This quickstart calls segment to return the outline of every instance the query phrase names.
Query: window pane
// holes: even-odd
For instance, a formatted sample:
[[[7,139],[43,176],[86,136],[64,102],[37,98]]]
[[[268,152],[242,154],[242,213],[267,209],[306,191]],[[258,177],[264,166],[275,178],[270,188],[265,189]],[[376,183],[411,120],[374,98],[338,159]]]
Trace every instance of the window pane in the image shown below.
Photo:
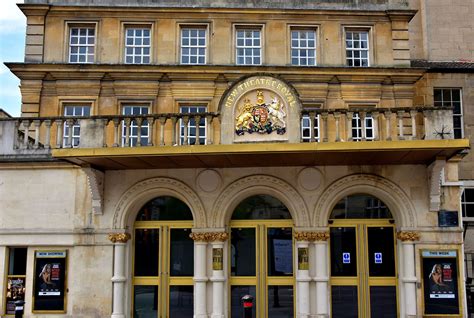
[[[351,227],[342,227],[338,228],[330,228],[330,233],[331,266],[331,276],[344,276],[353,277],[357,276],[357,264],[356,235],[355,228]]]
[[[134,288],[134,317],[147,318],[156,318],[158,311],[158,286],[145,286],[135,285]]]
[[[335,206],[333,210],[330,218],[335,219],[351,219],[370,218],[374,219],[378,218],[391,219],[392,217],[391,213],[383,202],[372,196],[368,195],[361,194],[359,195],[351,195],[346,197],[338,202]]]
[[[293,276],[293,259],[292,236],[292,228],[269,228],[267,231],[267,240],[268,262],[268,276]]]
[[[10,248],[9,251],[9,260],[8,275],[26,275],[27,250],[27,248]]]
[[[171,286],[169,294],[169,318],[186,318],[193,317],[193,286]]]
[[[271,196],[267,195],[257,195],[248,198],[242,201],[235,209],[232,216],[232,220],[253,219],[291,219],[291,215],[287,207],[279,200]]]
[[[135,259],[134,270],[135,276],[158,276],[159,267],[158,263],[159,247],[159,229],[137,229],[135,232],[135,254],[134,261]]]
[[[293,317],[294,310],[293,305],[293,286],[268,286],[268,317],[275,318],[282,318]]]
[[[371,317],[393,318],[397,317],[396,286],[371,286],[370,291]]]
[[[394,239],[394,231],[393,227],[368,227],[367,229],[369,246],[368,251],[369,275],[372,277],[391,277],[395,276],[395,262]]]
[[[358,295],[357,286],[331,286],[332,313],[332,317],[343,318],[351,318],[358,317]]]
[[[255,286],[231,286],[231,318],[239,318],[243,317],[244,312],[243,314],[242,296],[249,295],[253,296],[254,300],[253,302],[254,304],[252,311],[252,317],[256,317],[256,306],[257,302],[256,295],[256,290]]]
[[[171,240],[170,245],[170,276],[193,276],[194,268],[194,241],[188,236],[191,232],[190,229],[171,229],[170,232],[171,232],[170,236]]]
[[[256,263],[255,228],[231,228],[231,272],[232,276],[255,276],[256,270]]]

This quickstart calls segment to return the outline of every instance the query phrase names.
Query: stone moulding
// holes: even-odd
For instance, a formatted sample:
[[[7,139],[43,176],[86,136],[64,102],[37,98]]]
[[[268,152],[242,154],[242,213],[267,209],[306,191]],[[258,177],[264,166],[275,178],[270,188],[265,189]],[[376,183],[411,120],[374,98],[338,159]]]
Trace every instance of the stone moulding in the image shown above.
[[[311,242],[320,241],[326,241],[330,238],[329,232],[295,232],[294,236],[297,241],[307,241]]]
[[[193,232],[188,236],[195,241],[212,242],[218,241],[223,242],[227,240],[229,236],[230,235],[226,232]]]
[[[402,242],[411,241],[419,241],[421,236],[420,233],[412,231],[401,231],[397,233],[397,239],[401,240]]]
[[[131,235],[128,233],[111,233],[108,235],[108,239],[113,243],[126,243],[130,238],[131,240]]]

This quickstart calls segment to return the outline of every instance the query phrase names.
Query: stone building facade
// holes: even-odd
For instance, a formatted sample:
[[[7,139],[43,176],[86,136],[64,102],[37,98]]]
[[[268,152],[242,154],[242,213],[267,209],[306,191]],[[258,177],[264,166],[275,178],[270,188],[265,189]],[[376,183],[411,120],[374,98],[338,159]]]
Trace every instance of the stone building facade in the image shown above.
[[[432,50],[436,42],[426,42],[424,30],[433,23],[425,6],[400,0],[320,1],[200,1],[196,3],[165,1],[26,0],[20,7],[27,17],[25,63],[8,63],[9,69],[21,79],[22,118],[0,118],[0,254],[1,316],[11,314],[14,300],[24,299],[26,317],[242,317],[242,295],[253,296],[253,317],[377,317],[466,316],[465,267],[463,260],[464,232],[460,217],[462,192],[472,179],[469,159],[471,80],[466,61],[462,72],[441,70],[431,63],[444,56]],[[463,105],[461,136],[456,102]]]

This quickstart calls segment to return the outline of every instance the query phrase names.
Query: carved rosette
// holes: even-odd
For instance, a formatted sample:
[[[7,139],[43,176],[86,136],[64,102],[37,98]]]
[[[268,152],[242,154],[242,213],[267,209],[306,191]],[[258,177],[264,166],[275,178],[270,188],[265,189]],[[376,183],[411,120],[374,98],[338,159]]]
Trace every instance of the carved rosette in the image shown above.
[[[227,232],[193,232],[188,236],[195,241],[211,242],[220,241],[218,242],[223,242],[227,240],[229,236]]]
[[[295,232],[294,236],[297,241],[307,241],[311,242],[320,241],[327,241],[329,238],[329,233],[327,232]]]
[[[108,235],[108,239],[113,243],[126,243],[131,237],[132,236],[128,233],[111,233]]]
[[[420,239],[420,233],[412,231],[402,231],[397,233],[397,238],[403,242],[410,241],[419,241]]]

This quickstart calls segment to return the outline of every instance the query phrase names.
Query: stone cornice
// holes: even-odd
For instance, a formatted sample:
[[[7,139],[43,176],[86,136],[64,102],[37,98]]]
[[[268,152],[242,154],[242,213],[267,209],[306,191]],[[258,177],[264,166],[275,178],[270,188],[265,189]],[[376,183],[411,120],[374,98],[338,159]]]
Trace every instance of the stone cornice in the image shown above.
[[[213,81],[223,76],[229,81],[235,81],[243,76],[256,75],[265,75],[272,76],[276,74],[283,79],[289,81],[297,80],[310,83],[316,81],[322,83],[329,83],[336,75],[341,83],[383,83],[387,77],[391,77],[393,84],[413,84],[425,73],[425,69],[421,68],[381,67],[359,68],[337,67],[326,67],[322,66],[305,68],[290,66],[259,66],[215,65],[190,66],[182,65],[135,65],[113,64],[92,64],[40,63],[15,63],[11,62],[6,64],[14,74],[22,80],[42,80],[47,76],[52,77],[57,80],[76,80],[101,81],[107,74],[107,80],[136,81],[138,74],[143,81],[160,81],[165,73],[171,81],[180,80],[188,80]]]
[[[209,242],[213,242],[217,241],[222,242],[226,241],[230,235],[226,232],[192,232],[189,236],[195,241]]]
[[[329,232],[295,232],[294,236],[297,241],[307,241],[311,242],[320,241],[327,241],[329,238]]]

